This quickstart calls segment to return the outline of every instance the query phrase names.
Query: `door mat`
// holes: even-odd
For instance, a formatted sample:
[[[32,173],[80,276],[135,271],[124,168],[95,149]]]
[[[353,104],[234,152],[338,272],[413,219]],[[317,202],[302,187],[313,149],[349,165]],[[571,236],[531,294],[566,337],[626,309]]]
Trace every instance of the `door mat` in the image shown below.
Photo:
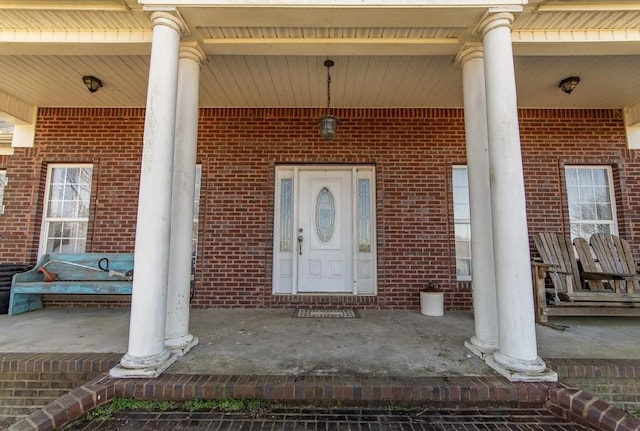
[[[294,317],[301,318],[359,318],[360,316],[356,309],[297,309],[294,313]]]

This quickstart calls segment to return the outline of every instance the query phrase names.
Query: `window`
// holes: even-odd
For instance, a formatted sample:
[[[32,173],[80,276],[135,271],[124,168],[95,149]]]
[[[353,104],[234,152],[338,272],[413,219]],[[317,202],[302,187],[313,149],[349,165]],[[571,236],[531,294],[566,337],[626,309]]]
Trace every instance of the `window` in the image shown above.
[[[192,229],[192,272],[195,272],[197,257],[197,247],[198,240],[199,220],[200,199],[201,179],[201,174],[202,170],[200,164],[197,163],[195,173],[193,218]],[[192,278],[195,276],[192,274]]]
[[[565,168],[565,173],[570,223],[571,238],[582,237],[588,240],[593,233],[617,233],[617,225],[615,211],[615,204],[611,188],[612,180],[610,168],[605,166],[570,166]]]
[[[455,250],[456,262],[456,272],[457,280],[462,281],[466,281],[471,280],[471,234],[470,217],[469,194],[467,170],[465,166],[453,166],[453,193],[454,215]]]
[[[48,169],[46,182],[45,203],[40,250],[40,254],[51,253],[81,253],[85,251],[88,226],[92,175],[92,165],[51,165]]]
[[[4,207],[3,203],[4,199],[4,190],[8,183],[8,179],[7,177],[6,170],[4,170],[0,169],[0,215],[4,214]]]

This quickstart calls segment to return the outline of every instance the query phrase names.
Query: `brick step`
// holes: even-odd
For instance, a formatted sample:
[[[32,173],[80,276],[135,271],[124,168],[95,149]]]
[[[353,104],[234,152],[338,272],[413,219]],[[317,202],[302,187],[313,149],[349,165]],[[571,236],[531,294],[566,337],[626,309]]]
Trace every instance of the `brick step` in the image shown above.
[[[0,429],[4,429],[18,420],[40,409],[65,394],[104,373],[114,366],[122,354],[19,354],[7,353],[0,360]]]
[[[16,421],[16,418],[27,416],[35,411],[40,409],[42,407],[34,406],[28,407],[14,407],[12,408],[0,407],[0,423],[12,423]]]
[[[73,380],[62,380],[64,381],[56,380],[33,380],[29,381],[0,381],[0,398],[5,391],[12,391],[16,389],[37,389],[41,388],[62,389],[72,389],[77,387],[79,381]]]
[[[11,398],[0,398],[0,406],[4,407],[17,406],[45,405],[54,400],[69,392],[64,390],[58,390],[54,391],[49,391],[45,393],[39,392],[17,394]]]
[[[4,371],[0,373],[0,383],[4,382],[21,381],[32,381],[45,380],[50,381],[63,380],[72,380],[70,381],[85,380],[94,378],[101,373],[81,372],[23,372],[25,371],[17,372],[10,372]]]

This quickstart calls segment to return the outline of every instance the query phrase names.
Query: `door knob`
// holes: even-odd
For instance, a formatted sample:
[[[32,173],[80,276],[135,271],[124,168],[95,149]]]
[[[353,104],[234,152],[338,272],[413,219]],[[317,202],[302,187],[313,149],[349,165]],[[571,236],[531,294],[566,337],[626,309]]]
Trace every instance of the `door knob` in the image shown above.
[[[299,255],[302,255],[302,244],[304,240],[303,235],[299,235],[297,238],[298,241]]]

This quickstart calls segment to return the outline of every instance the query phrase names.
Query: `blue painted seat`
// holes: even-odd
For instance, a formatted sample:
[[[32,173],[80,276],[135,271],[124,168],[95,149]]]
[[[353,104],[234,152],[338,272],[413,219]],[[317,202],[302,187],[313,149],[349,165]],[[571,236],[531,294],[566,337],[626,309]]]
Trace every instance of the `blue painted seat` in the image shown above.
[[[47,254],[43,256],[34,268],[28,271],[14,275],[12,281],[8,315],[14,315],[43,308],[41,294],[104,294],[119,295],[132,294],[132,274],[134,259],[133,253],[79,253],[77,254]]]

